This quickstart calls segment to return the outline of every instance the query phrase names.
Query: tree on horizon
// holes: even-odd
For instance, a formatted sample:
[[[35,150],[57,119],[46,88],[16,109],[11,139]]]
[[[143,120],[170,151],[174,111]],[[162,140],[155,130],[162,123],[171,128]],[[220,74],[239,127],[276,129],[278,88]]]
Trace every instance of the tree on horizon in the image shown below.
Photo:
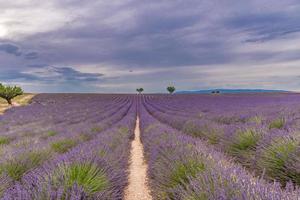
[[[169,86],[168,85],[167,90],[170,94],[173,94],[175,92],[176,88],[173,86]]]
[[[137,88],[136,91],[140,94],[145,90],[142,88]]]

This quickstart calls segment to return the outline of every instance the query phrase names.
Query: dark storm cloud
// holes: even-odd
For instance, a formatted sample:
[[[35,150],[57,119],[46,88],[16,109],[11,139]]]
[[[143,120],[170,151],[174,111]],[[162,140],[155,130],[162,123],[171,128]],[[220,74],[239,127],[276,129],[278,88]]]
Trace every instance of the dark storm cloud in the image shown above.
[[[20,51],[19,47],[13,44],[5,43],[4,44],[0,44],[0,51],[4,52],[8,54],[11,54],[16,56],[20,56],[23,54]]]

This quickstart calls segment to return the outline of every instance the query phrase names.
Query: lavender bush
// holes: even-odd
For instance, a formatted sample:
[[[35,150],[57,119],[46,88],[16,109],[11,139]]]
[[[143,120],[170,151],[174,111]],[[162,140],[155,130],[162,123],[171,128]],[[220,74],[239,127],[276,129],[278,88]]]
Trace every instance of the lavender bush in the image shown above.
[[[192,137],[187,135],[160,122],[151,116],[142,105],[140,109],[142,132],[142,140],[144,144],[149,167],[150,184],[153,190],[152,194],[155,199],[185,199],[192,200],[197,199],[202,200],[211,199],[243,199],[247,200],[268,199],[298,199],[300,194],[298,189],[295,189],[292,183],[288,183],[285,190],[278,182],[270,183],[248,172],[241,166],[233,162],[226,156],[201,140],[196,140]],[[245,135],[252,135],[252,132]]]
[[[3,138],[2,146],[3,156],[0,162],[1,184],[0,191],[3,199],[37,199],[122,199],[124,189],[127,183],[127,169],[131,139],[133,134],[136,113],[136,109],[134,97],[122,95],[37,95],[30,106],[11,109],[2,117],[1,122],[7,122],[11,125],[4,124],[0,125],[6,128],[7,132],[1,133]],[[33,115],[25,115],[26,112],[33,112]]]
[[[154,199],[185,200],[213,200],[217,199],[252,200],[298,200],[300,196],[300,151],[299,144],[300,114],[299,95],[295,94],[191,95],[120,95],[42,94],[32,98],[32,103],[26,106],[13,108],[5,112],[0,118],[0,199],[9,200],[72,199],[124,199],[124,190],[128,183],[128,164],[131,142],[137,113],[140,117],[141,129],[141,138],[144,148],[146,161],[148,165],[149,185]]]

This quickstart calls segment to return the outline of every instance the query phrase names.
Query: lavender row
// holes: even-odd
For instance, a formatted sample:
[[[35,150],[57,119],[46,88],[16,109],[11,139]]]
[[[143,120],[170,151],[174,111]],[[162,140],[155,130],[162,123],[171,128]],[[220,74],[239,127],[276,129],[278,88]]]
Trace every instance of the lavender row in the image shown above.
[[[122,116],[127,113],[131,103],[129,101],[128,103],[119,105],[118,107],[113,110],[109,112],[103,113],[103,115],[98,117],[99,122],[94,120],[96,119],[92,119],[95,123],[90,123],[91,119],[87,116],[87,118],[81,123],[76,124],[62,127],[59,127],[52,125],[54,127],[48,131],[43,131],[42,126],[38,131],[34,132],[28,132],[33,134],[29,134],[17,136],[12,133],[6,137],[1,136],[3,140],[8,139],[5,143],[1,145],[2,151],[3,156],[1,158],[1,162],[6,160],[11,157],[15,157],[18,152],[24,152],[25,150],[29,150],[41,148],[45,148],[52,144],[57,142],[62,141],[66,138],[75,138],[79,140],[87,140],[95,134],[110,126],[114,123],[121,119]],[[69,141],[69,146],[76,145],[75,139],[73,140],[69,139],[65,141]],[[32,127],[33,129],[36,127]]]
[[[156,106],[164,112],[175,112],[178,114],[183,114],[190,117],[210,119],[210,120],[226,124],[227,121],[236,123],[240,122],[244,123],[246,119],[257,115],[262,118],[263,121],[268,122],[281,115],[286,115],[285,117],[296,119],[299,114],[300,108],[299,104],[300,96],[297,94],[261,94],[259,95],[176,95],[172,96],[162,95],[153,95],[145,97],[152,106]],[[220,117],[228,118],[223,120]],[[231,121],[229,117],[233,117]],[[240,120],[237,119],[238,116]]]
[[[50,126],[63,126],[77,123],[81,121],[85,121],[87,119],[98,119],[99,116],[103,115],[103,113],[111,110],[115,107],[129,100],[123,96],[122,101],[124,102],[116,101],[112,101],[112,102],[108,99],[102,99],[102,95],[98,95],[93,101],[87,102],[89,100],[88,96],[85,96],[81,99],[71,99],[67,102],[66,102],[57,97],[52,95],[47,95],[49,99],[55,102],[51,104],[37,103],[35,101],[40,98],[40,94],[33,98],[34,102],[29,105],[25,107],[22,107],[11,109],[2,117],[1,122],[2,125],[1,130],[2,134],[14,132],[24,132],[28,129],[33,127],[42,128],[46,128]]]
[[[125,118],[111,128],[99,134],[92,140],[76,147],[67,153],[63,154],[52,160],[45,163],[40,167],[32,171],[22,178],[22,180],[6,191],[2,199],[8,200],[15,199],[29,200],[34,199],[117,199],[122,199],[124,194],[124,189],[127,184],[127,170],[131,138],[132,140],[135,120],[135,107],[132,106]]]
[[[142,140],[144,144],[149,167],[149,171],[150,183],[154,199],[174,199],[178,200],[183,199],[188,200],[201,199],[219,199],[256,200],[260,199],[269,200],[277,200],[288,199],[296,200],[300,194],[299,190],[288,184],[286,189],[282,189],[280,184],[276,182],[269,183],[250,174],[240,166],[231,162],[227,157],[211,148],[200,140],[195,141],[193,137],[184,134],[168,126],[161,123],[155,119],[148,113],[144,107],[140,107],[140,111],[142,132]]]
[[[146,105],[151,114],[161,121],[170,125],[175,128],[198,138],[206,139],[209,143],[214,145],[231,156],[245,167],[268,180],[278,180],[284,187],[289,181],[300,186],[300,173],[298,164],[300,159],[300,144],[299,135],[295,124],[297,119],[297,115],[288,115],[293,116],[293,120],[283,120],[280,118],[266,124],[261,121],[257,114],[246,123],[235,123],[221,124],[209,119],[211,116],[204,118],[196,118],[179,115],[171,115],[163,111],[163,109],[157,110],[158,105],[154,106],[148,100]],[[219,115],[225,115],[220,110]],[[236,115],[237,120],[242,118]],[[290,101],[288,105],[293,105]],[[289,107],[284,110],[292,109]],[[295,106],[294,113],[297,110]],[[252,110],[258,109],[253,107]],[[286,101],[290,100],[287,97]],[[201,96],[198,98],[201,100]]]
[[[100,122],[93,123],[94,127],[89,123],[90,119],[88,118],[82,123],[76,126],[77,130],[69,125],[60,130],[63,132],[48,132],[47,138],[44,138],[42,134],[36,136],[38,140],[32,144],[28,143],[28,145],[16,146],[19,148],[8,148],[7,145],[1,145],[6,152],[5,156],[1,158],[1,176],[0,183],[1,181],[0,191],[3,191],[11,185],[17,185],[24,174],[28,173],[45,162],[54,159],[64,153],[82,143],[90,141],[102,131],[116,123],[127,115],[128,111],[132,106],[133,102],[132,99],[125,104],[115,105],[117,110],[108,115],[104,113],[103,117],[108,117],[104,119],[99,117]],[[71,99],[68,103],[72,103]],[[31,136],[32,137],[30,141],[35,138]]]
[[[81,127],[83,126],[87,126],[88,124],[95,129],[99,129],[102,128],[97,125],[98,124],[103,120],[111,117],[117,113],[122,107],[126,107],[130,103],[124,103],[119,105],[115,105],[111,109],[96,116],[85,115],[84,113],[81,114],[85,116],[85,119],[77,123],[70,123],[68,118],[65,119],[64,124],[54,124],[50,122],[49,121],[47,125],[33,126],[32,124],[26,128],[24,128],[19,131],[15,130],[9,131],[1,136],[2,140],[3,139],[7,138],[9,140],[5,143],[14,144],[20,143],[20,141],[18,140],[22,140],[30,138],[32,140],[47,139],[50,134],[50,136],[55,135],[57,135],[57,133],[60,133],[60,135],[66,133],[66,131],[65,127],[68,127],[67,131],[70,132],[74,132],[74,131],[79,133],[80,131],[84,132]]]

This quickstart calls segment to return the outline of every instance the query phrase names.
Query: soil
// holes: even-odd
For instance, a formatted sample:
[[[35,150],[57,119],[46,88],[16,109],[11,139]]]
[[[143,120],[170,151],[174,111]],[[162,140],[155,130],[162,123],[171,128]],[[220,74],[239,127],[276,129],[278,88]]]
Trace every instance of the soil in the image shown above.
[[[140,139],[140,134],[139,119],[138,117],[136,121],[135,134],[135,138],[132,143],[131,150],[131,154],[129,170],[129,184],[125,192],[125,200],[151,200],[152,198],[150,194],[150,190],[147,183],[147,165],[144,159],[143,148],[143,146]]]

